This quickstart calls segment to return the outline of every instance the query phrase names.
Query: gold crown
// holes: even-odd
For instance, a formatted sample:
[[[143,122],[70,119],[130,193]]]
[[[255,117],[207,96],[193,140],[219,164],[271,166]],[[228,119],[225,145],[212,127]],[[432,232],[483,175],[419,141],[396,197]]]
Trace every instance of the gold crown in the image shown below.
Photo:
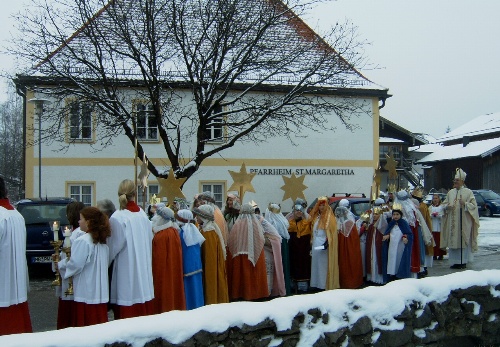
[[[411,193],[411,195],[416,197],[418,198],[422,198],[423,196],[423,189],[420,187],[416,187]]]
[[[360,218],[362,221],[369,222],[370,218],[370,210],[366,211],[360,215]]]
[[[268,207],[269,211],[274,213],[276,214],[280,213],[280,205],[278,204],[269,203]],[[277,208],[272,206],[272,205],[276,205],[278,206]]]
[[[379,207],[375,207],[373,210],[373,213],[377,215],[379,215],[383,212],[383,208]]]
[[[399,203],[394,203],[392,206],[392,210],[398,210],[402,211],[403,209],[402,205]]]

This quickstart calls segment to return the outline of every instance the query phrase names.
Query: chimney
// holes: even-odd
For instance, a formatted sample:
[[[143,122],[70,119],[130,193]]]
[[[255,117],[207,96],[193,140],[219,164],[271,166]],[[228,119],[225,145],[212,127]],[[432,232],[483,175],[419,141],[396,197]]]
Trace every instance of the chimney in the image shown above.
[[[466,147],[470,142],[471,137],[469,136],[463,136],[463,140],[462,141],[463,147]]]

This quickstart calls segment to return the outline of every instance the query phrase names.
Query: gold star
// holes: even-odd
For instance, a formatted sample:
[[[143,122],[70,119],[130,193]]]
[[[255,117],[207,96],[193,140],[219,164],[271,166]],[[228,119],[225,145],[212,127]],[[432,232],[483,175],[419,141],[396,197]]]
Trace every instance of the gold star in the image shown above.
[[[246,166],[244,162],[241,167],[239,172],[228,170],[234,182],[227,191],[238,191],[240,195],[240,200],[243,201],[243,196],[246,191],[256,193],[251,183],[252,180],[257,173],[246,173]]]
[[[280,188],[285,191],[283,198],[283,202],[289,198],[294,202],[297,198],[301,198],[305,200],[305,196],[303,191],[308,188],[304,183],[305,175],[298,177],[297,178],[293,173],[291,177],[282,176],[283,180],[286,183]]]
[[[397,161],[393,159],[392,154],[393,153],[389,153],[392,155],[385,154],[387,161],[385,168],[388,172],[389,170],[389,179],[397,179],[397,173],[396,169],[397,165]]]
[[[166,197],[169,204],[173,204],[175,197],[181,198],[185,198],[185,196],[180,188],[186,180],[188,178],[182,178],[176,179],[171,167],[167,179],[156,177],[160,185],[160,191],[158,197],[163,198],[161,197]]]

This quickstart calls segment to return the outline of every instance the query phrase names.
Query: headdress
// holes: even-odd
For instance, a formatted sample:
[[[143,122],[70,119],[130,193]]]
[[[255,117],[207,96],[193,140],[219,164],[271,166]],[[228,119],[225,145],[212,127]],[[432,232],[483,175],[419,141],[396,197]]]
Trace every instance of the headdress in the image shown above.
[[[382,198],[377,198],[374,203],[375,206],[380,206],[384,204],[385,202],[386,201]]]
[[[218,237],[221,244],[223,255],[226,260],[226,247],[222,233],[219,227],[214,221],[215,220],[214,215],[214,209],[210,204],[205,204],[193,209],[192,212],[200,217],[201,220],[203,221],[202,230],[206,232],[211,231],[215,231]]]
[[[264,246],[264,231],[260,221],[253,212],[253,207],[249,204],[243,204],[238,218],[233,226],[229,235],[228,247],[233,258],[239,255],[247,255],[250,262],[251,262],[254,267],[260,256]]]
[[[203,236],[193,223],[193,215],[191,211],[187,209],[183,209],[178,211],[176,215],[176,219],[179,220],[179,223],[183,232],[183,239],[185,243],[188,247],[192,246],[196,244],[201,244],[206,240]]]
[[[340,206],[335,209],[335,215],[337,222],[337,228],[345,237],[349,236],[355,224],[355,218],[353,214],[347,207],[343,206]]]
[[[205,191],[199,194],[198,194],[197,198],[198,200],[202,200],[207,201],[211,203],[215,203],[215,197],[213,193],[209,191]]]
[[[271,203],[269,203],[268,208],[269,211],[275,213],[275,214],[280,213],[281,209],[279,204]]]
[[[158,206],[157,209],[156,213],[166,220],[173,221],[174,219],[174,211],[169,208],[165,206]]]
[[[423,197],[423,189],[420,187],[415,187],[411,194],[413,196],[420,199]]]
[[[210,221],[214,221],[214,210],[212,206],[208,205],[201,205],[201,206],[194,208],[192,212],[196,215],[197,215],[201,218]]]
[[[301,204],[298,204],[294,205],[293,209],[294,211],[298,211],[303,212],[304,208]]]
[[[265,218],[278,232],[281,237],[288,240],[290,236],[288,232],[289,223],[287,219],[283,215],[280,211],[280,205],[275,203],[270,203],[266,211]]]
[[[339,202],[338,206],[341,207],[349,207],[350,204],[348,200],[346,199],[341,199]]]
[[[155,214],[152,219],[153,230],[155,233],[162,230],[172,227],[178,229],[178,225],[175,222],[174,212],[169,208],[165,206],[158,206]]]
[[[400,210],[410,226],[416,226],[416,211],[418,210],[414,203],[410,198],[408,192],[404,190],[400,190],[402,191],[397,192],[396,196],[395,201],[392,207],[393,211],[399,209],[393,206],[399,207]]]
[[[464,181],[465,181],[467,175],[461,168],[457,168],[455,173],[455,177],[453,178],[458,179]]]
[[[403,207],[401,203],[394,203],[392,207],[392,212],[399,212],[403,217]]]
[[[328,198],[325,196],[320,196],[319,198],[318,196],[317,203],[317,204],[321,205],[322,204],[327,204],[328,202]]]

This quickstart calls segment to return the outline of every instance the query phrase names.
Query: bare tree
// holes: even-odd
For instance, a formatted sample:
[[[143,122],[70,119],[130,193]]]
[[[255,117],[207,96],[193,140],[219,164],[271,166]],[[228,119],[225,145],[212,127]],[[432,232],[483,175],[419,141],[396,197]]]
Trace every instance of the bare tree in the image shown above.
[[[143,140],[149,130],[161,138],[167,158],[177,177],[190,177],[206,158],[219,154],[239,141],[265,141],[270,135],[287,137],[291,141],[306,128],[321,131],[335,130],[325,127],[328,116],[336,115],[348,129],[354,130],[352,118],[367,109],[355,101],[354,95],[387,97],[387,92],[368,80],[354,69],[365,62],[362,50],[364,43],[358,39],[356,29],[348,23],[336,25],[322,37],[314,33],[299,17],[319,1],[239,0],[114,0],[58,0],[56,6],[42,1],[30,12],[18,15],[21,35],[14,48],[15,52],[35,67],[15,77],[18,86],[49,94],[57,100],[44,115],[44,122],[50,124],[44,135],[44,141],[59,141],[65,139],[64,122],[72,107],[78,107],[78,102],[68,102],[68,98],[75,98],[90,106],[98,126],[95,130],[98,141],[93,145],[97,150],[111,144],[115,136],[125,133],[133,145],[138,140],[139,159],[143,156]],[[165,177],[168,172],[159,169],[149,160],[149,169],[155,176]],[[134,100],[148,100],[147,108],[138,109],[131,106]],[[332,100],[331,95],[341,96]]]
[[[5,179],[8,190],[8,195],[11,200],[16,201],[23,197],[23,189],[24,185],[23,178],[23,112],[21,99],[15,93],[11,88],[8,93],[8,100],[0,104],[0,175]]]

